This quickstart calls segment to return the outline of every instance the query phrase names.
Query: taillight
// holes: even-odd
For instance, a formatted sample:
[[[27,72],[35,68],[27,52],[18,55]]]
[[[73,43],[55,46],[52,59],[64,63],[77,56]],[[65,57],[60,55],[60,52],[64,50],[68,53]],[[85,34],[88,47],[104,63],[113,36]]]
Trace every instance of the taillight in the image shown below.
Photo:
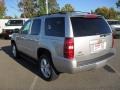
[[[68,59],[73,59],[74,57],[74,39],[72,38],[65,38],[64,45],[64,57]]]
[[[112,48],[114,48],[114,35],[112,35]]]

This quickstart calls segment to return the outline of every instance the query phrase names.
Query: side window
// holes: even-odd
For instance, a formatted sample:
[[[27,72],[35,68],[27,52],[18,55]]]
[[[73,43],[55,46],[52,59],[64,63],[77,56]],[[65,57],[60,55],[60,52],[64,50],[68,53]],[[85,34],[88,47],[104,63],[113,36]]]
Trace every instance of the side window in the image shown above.
[[[29,30],[30,30],[31,22],[30,20],[26,22],[22,28],[22,29],[21,33],[24,34],[28,34]]]
[[[64,17],[56,17],[58,18],[54,17],[56,18],[47,18],[45,21],[45,34],[49,36],[51,36],[64,37],[65,35],[65,24]]]
[[[37,19],[33,20],[31,31],[31,35],[38,35],[40,33],[41,25],[41,19]]]

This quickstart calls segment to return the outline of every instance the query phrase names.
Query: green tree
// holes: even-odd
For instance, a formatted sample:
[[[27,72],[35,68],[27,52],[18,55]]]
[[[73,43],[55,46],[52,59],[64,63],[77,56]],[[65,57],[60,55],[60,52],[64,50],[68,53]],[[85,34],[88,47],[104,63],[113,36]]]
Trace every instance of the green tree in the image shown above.
[[[118,0],[116,3],[117,8],[120,8],[120,0]]]
[[[34,4],[32,0],[21,0],[18,5],[19,8],[23,15],[23,17],[28,17],[26,18],[31,17],[32,17],[36,15],[35,5]]]
[[[106,19],[116,19],[117,17],[117,11],[113,8],[101,7],[103,8],[97,8],[95,11],[96,14],[104,16]]]
[[[74,11],[74,7],[70,4],[65,4],[65,6],[61,8],[61,11],[64,12],[70,12]]]
[[[38,13],[36,14],[41,15],[46,14],[46,9],[45,0],[38,0]]]
[[[95,11],[95,13],[103,16],[108,19],[109,17],[109,9],[107,7],[103,7],[101,8],[97,8]]]
[[[60,11],[60,9],[59,5],[56,0],[48,0],[48,9],[49,13],[56,13]],[[46,14],[46,9],[45,0],[39,0],[38,6],[39,10],[38,11],[38,15]]]
[[[49,13],[55,13],[60,12],[60,8],[59,5],[56,0],[49,0],[49,6],[48,4],[49,9]]]
[[[117,12],[114,8],[110,8],[109,11],[109,19],[117,19]]]
[[[21,0],[18,5],[20,9],[20,11],[24,12],[21,14],[21,17],[30,17],[39,16],[45,14],[46,14],[46,9],[45,0]],[[48,0],[48,7],[49,13],[55,13],[60,11],[59,5],[58,5],[56,0]]]
[[[120,9],[120,0],[118,0],[116,3],[117,8]],[[117,11],[118,18],[120,21],[120,11]]]
[[[4,19],[12,19],[14,17],[8,16],[4,16]]]
[[[1,1],[0,4],[0,19],[3,18],[4,14],[5,16],[5,11],[6,9],[3,3]]]

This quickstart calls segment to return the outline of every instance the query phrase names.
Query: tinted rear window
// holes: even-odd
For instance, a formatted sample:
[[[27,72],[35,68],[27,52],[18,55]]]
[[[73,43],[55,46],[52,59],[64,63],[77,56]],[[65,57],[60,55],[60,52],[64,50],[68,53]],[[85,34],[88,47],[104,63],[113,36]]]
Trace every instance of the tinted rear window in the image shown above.
[[[81,36],[89,36],[93,35],[106,34],[111,32],[110,28],[109,27],[105,21],[106,20],[104,20],[101,18],[89,18],[75,17],[71,17],[71,19],[73,30],[74,36],[78,37]]]
[[[49,36],[63,37],[65,36],[65,22],[64,17],[56,17],[58,18],[54,17],[56,18],[47,18],[45,21],[45,34]]]

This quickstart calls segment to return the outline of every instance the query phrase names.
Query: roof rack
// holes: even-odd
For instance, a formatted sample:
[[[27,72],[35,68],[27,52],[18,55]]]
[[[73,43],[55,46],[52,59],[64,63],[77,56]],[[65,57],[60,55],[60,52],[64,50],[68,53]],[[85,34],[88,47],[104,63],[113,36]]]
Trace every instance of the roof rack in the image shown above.
[[[80,11],[70,11],[73,12],[84,13],[90,14],[90,12],[86,12]]]
[[[86,12],[78,11],[71,11],[65,12],[67,11],[60,11],[62,12],[52,13],[50,14],[61,14],[72,13],[76,12],[77,13],[85,13],[90,14],[90,12]]]
[[[43,14],[40,16],[48,15],[59,14],[63,14],[72,13],[76,12],[77,13],[81,13],[92,14],[90,12],[86,12],[78,11],[70,11],[68,12],[64,11],[60,11],[62,12],[52,13],[47,14]],[[38,17],[37,15],[36,17]]]
[[[90,12],[86,12],[78,11],[71,11],[65,12],[67,11],[62,11],[60,12],[54,13],[44,14],[47,15],[57,14],[61,14],[72,13],[76,12],[81,13],[85,13],[90,14]]]

